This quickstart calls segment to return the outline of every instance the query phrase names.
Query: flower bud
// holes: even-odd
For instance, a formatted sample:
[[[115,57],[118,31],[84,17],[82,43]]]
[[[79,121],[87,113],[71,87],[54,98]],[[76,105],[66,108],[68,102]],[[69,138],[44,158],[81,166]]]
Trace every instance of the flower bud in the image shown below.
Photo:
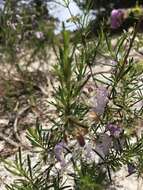
[[[113,9],[111,13],[111,27],[112,29],[116,29],[120,27],[122,25],[124,18],[124,12],[120,9]]]

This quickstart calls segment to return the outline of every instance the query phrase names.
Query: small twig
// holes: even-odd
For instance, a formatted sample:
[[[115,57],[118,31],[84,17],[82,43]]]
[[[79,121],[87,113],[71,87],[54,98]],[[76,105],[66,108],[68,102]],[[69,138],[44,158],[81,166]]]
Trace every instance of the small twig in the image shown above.
[[[21,139],[18,133],[18,129],[17,128],[19,117],[26,111],[31,107],[29,106],[28,106],[20,110],[19,111],[19,112],[16,117],[14,123],[13,128],[14,126],[14,131],[16,139],[20,142],[21,142]]]
[[[126,54],[124,58],[123,64],[126,64],[126,62],[130,53],[132,47],[136,36],[137,34],[140,22],[139,22],[137,23],[136,24],[135,29],[133,33],[133,37],[131,39],[129,47]]]
[[[98,88],[98,86],[95,80],[94,81],[94,76],[91,65],[88,65],[88,66],[90,70],[91,75],[94,82],[96,88]]]
[[[13,140],[6,136],[2,133],[0,131],[0,138],[4,140],[11,145],[15,147],[19,147],[20,145],[17,143],[13,141]]]

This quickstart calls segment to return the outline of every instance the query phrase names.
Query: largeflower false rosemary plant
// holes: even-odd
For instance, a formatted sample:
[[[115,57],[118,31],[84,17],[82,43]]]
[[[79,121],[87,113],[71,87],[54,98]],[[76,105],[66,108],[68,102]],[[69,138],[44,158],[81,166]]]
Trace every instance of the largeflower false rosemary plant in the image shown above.
[[[37,163],[33,166],[32,155],[23,160],[21,151],[13,164],[3,160],[10,168],[6,168],[19,178],[12,184],[6,186],[8,190],[42,190],[53,189],[57,190],[66,189],[84,190],[88,189],[93,190],[101,190],[106,189],[112,183],[112,173],[122,168],[123,164],[127,166],[127,174],[130,175],[136,173],[138,177],[142,177],[143,167],[141,161],[143,157],[143,141],[142,136],[137,136],[136,126],[142,128],[143,112],[143,85],[142,76],[143,72],[142,67],[138,67],[138,61],[130,54],[137,49],[136,38],[141,39],[138,35],[138,23],[135,27],[132,32],[126,32],[117,38],[113,46],[113,38],[101,29],[98,35],[91,40],[87,38],[89,30],[82,22],[80,31],[74,34],[74,39],[70,38],[70,34],[64,27],[60,38],[55,38],[53,42],[53,49],[57,59],[51,71],[55,78],[56,86],[53,85],[53,99],[49,102],[55,109],[56,116],[47,116],[52,125],[51,129],[44,130],[38,122],[35,129],[29,129],[27,135],[38,157]],[[121,26],[123,16],[122,12],[113,11],[111,15],[115,17],[112,20],[113,28]],[[89,116],[91,111],[95,114],[92,120]],[[87,15],[84,15],[81,22],[85,20]],[[85,89],[87,86],[89,90],[86,93]],[[105,65],[108,71],[103,70]],[[137,108],[136,104],[140,102],[141,103]]]

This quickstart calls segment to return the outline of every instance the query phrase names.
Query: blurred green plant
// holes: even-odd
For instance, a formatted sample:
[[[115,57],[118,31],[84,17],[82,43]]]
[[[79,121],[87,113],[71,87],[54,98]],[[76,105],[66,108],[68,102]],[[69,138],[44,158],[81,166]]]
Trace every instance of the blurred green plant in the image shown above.
[[[30,57],[29,62],[37,57],[44,60],[47,54],[46,48],[51,44],[55,27],[55,20],[49,15],[48,10],[46,4],[46,2],[36,1],[32,1],[27,4],[26,2],[20,1],[12,1],[6,0],[3,4],[4,7],[0,10],[0,52],[1,60],[4,62],[9,62],[13,64],[18,64],[18,61],[22,59],[22,55],[25,54],[30,53]]]

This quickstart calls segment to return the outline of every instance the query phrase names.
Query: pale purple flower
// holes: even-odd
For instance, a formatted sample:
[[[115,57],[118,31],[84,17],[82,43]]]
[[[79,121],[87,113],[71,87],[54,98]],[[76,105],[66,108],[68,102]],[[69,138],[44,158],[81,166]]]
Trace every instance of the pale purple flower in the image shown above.
[[[101,86],[102,87],[98,87],[96,92],[95,103],[94,110],[97,114],[101,115],[99,114],[103,114],[107,103],[108,103],[108,91],[105,87]]]
[[[59,142],[61,143],[56,144],[54,150],[55,155],[56,159],[60,162],[62,168],[63,167],[65,166],[65,162],[63,153],[65,145],[65,143],[63,142]]]
[[[112,66],[116,66],[117,65],[117,61],[113,60],[112,59],[111,64]]]
[[[135,168],[134,164],[130,163],[127,165],[128,169],[128,176],[134,173],[135,173]]]
[[[112,29],[116,29],[120,27],[122,25],[124,17],[124,12],[120,9],[113,9],[111,13],[111,27]]]
[[[123,129],[117,125],[115,124],[108,124],[106,128],[108,130],[109,130],[111,136],[114,136],[115,138],[119,138],[121,134],[123,131]]]
[[[38,31],[34,33],[36,34],[35,35],[37,39],[43,39],[44,37],[44,36],[43,32],[39,31]]]

